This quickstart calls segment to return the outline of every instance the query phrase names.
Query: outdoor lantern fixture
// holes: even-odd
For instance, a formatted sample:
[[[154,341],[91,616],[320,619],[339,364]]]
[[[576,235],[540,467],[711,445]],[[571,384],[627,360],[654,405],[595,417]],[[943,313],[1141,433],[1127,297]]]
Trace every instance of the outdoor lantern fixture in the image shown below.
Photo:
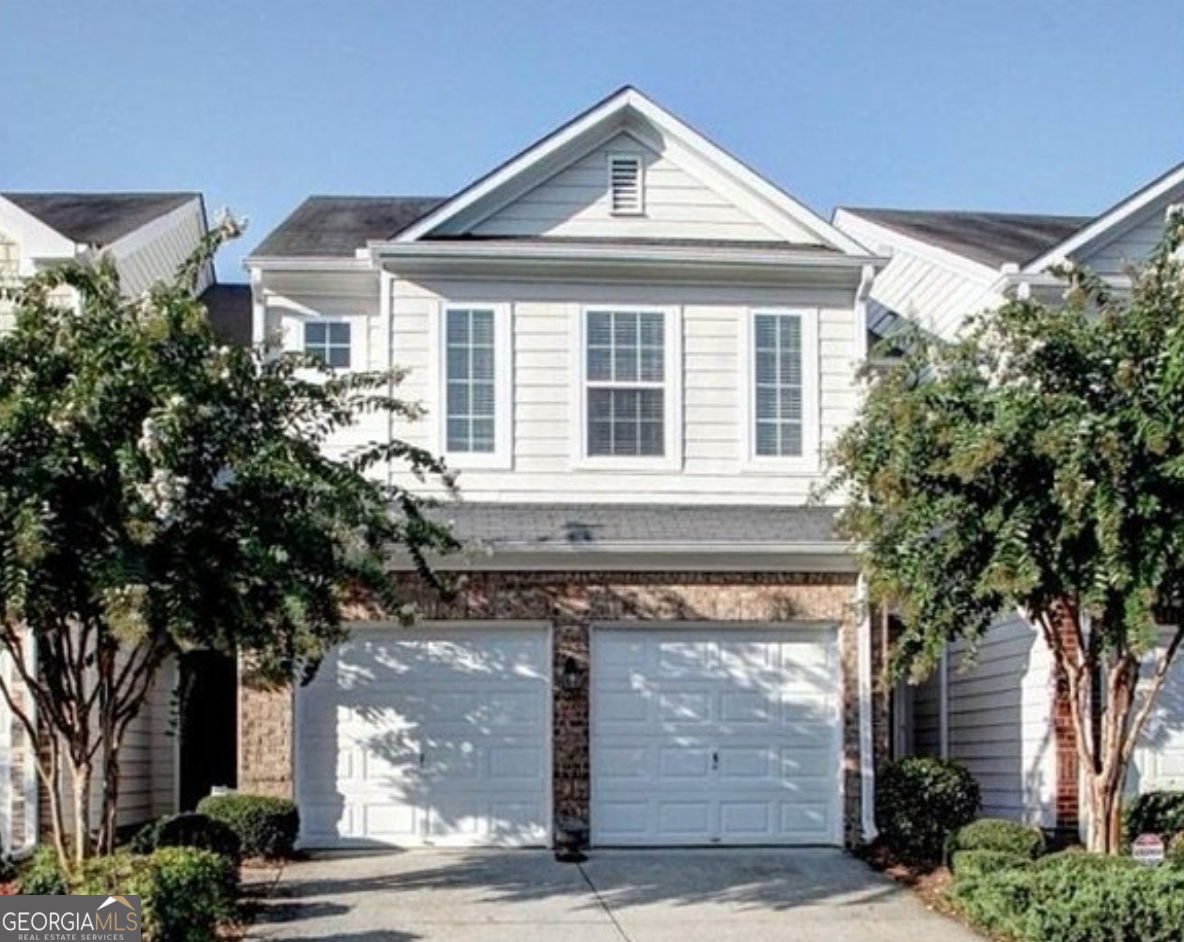
[[[581,689],[583,678],[583,673],[579,665],[574,658],[569,656],[565,661],[560,678],[560,684],[563,689],[569,691],[575,691]]]

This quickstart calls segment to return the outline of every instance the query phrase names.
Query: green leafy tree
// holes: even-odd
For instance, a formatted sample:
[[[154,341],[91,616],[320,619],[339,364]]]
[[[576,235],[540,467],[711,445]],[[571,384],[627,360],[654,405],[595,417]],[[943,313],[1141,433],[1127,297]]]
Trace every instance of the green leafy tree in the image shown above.
[[[322,656],[344,637],[343,603],[351,594],[369,593],[391,611],[412,614],[388,574],[392,551],[407,552],[424,578],[438,585],[428,563],[432,554],[454,549],[450,535],[425,516],[425,504],[406,489],[387,483],[387,463],[450,484],[445,467],[430,454],[393,437],[334,460],[321,446],[364,413],[390,414],[395,422],[419,419],[420,409],[393,396],[399,372],[336,374],[312,358],[227,347],[214,336],[194,291],[197,275],[238,227],[229,217],[217,226],[172,284],[159,284],[139,298],[123,298],[113,264],[60,267],[29,280],[17,297],[15,330],[0,338],[0,642],[12,661],[15,676],[0,689],[31,741],[40,779],[48,793],[58,853],[76,861],[113,847],[121,747],[165,657],[194,646],[241,653],[263,677],[281,684],[312,673]],[[67,287],[82,299],[78,314],[54,302]],[[98,825],[68,829],[61,794],[72,796],[71,821]]]
[[[1121,841],[1121,795],[1130,761],[1180,644],[1184,622],[1177,613],[1184,588],[1184,274],[1180,258],[1184,219],[1176,213],[1152,258],[1133,274],[1133,290],[1115,295],[1090,272],[1064,266],[1064,303],[1011,302],[979,318],[962,341],[944,345],[914,336],[898,365],[874,377],[857,420],[832,446],[827,491],[845,496],[842,526],[860,548],[873,599],[896,607],[904,627],[895,654],[897,669],[919,679],[928,674],[948,642],[962,638],[974,645],[1002,615],[1019,611],[1038,629],[1049,647],[1070,706],[1080,765],[1087,786],[1091,849],[1115,853]]]

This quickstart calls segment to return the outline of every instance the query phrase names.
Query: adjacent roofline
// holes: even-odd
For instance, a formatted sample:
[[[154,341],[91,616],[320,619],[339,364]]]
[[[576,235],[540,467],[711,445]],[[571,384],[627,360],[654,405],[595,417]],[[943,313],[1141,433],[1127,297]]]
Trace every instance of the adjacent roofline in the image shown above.
[[[987,284],[999,276],[1001,269],[995,268],[961,254],[912,236],[862,215],[858,208],[836,207],[833,217],[836,226],[845,231],[844,226],[849,225],[859,230],[853,235],[867,242],[866,232],[893,246],[923,257],[972,279]]]
[[[1029,273],[1038,273],[1104,237],[1171,190],[1184,184],[1184,161],[1169,170],[1134,193],[1118,202],[1068,239],[1024,266],[1023,271]]]
[[[512,180],[614,115],[632,109],[661,129],[718,165],[796,223],[844,253],[864,255],[863,247],[728,153],[631,86],[625,86],[463,189],[444,204],[398,234],[394,241],[411,242],[420,239]]]
[[[50,226],[3,194],[0,194],[0,221],[6,215],[12,217],[15,223],[37,237],[33,243],[35,251],[28,251],[28,244],[25,253],[32,259],[51,257],[73,257],[82,247]],[[27,244],[29,239],[23,239]]]

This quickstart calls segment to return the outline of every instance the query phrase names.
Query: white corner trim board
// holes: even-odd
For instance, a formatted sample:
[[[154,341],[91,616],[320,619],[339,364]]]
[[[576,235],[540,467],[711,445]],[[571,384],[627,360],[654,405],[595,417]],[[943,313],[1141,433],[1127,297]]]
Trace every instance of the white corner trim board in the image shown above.
[[[863,839],[870,842],[876,838],[874,794],[875,776],[873,750],[872,685],[872,640],[871,617],[866,580],[861,575],[857,584],[857,604],[859,608],[859,618],[857,632],[858,655],[859,721],[861,792],[861,828]]]

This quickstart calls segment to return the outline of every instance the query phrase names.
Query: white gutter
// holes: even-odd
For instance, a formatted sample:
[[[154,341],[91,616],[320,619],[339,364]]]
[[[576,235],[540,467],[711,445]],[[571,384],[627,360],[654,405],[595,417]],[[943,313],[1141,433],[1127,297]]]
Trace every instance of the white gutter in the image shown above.
[[[875,781],[873,721],[872,638],[871,614],[866,579],[861,575],[857,583],[858,624],[857,629],[858,694],[861,816],[861,830],[863,839],[868,842],[874,841],[878,833],[875,822],[875,803],[874,799]]]
[[[369,256],[250,256],[243,260],[243,268],[249,272],[256,270],[267,271],[287,271],[364,272],[373,270],[373,265]]]

